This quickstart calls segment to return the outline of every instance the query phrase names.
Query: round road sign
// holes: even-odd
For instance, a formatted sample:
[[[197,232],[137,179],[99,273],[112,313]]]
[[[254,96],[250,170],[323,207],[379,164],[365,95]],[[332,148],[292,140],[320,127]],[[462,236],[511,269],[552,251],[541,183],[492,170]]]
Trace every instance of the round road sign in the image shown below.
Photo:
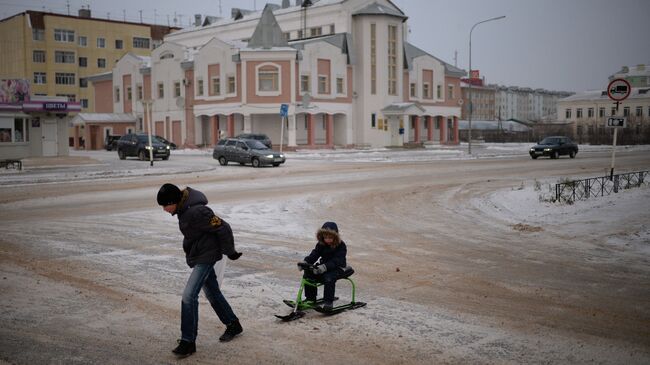
[[[625,100],[631,93],[631,85],[627,80],[618,78],[620,79],[615,79],[610,82],[607,88],[607,93],[609,98],[615,101],[619,102]]]

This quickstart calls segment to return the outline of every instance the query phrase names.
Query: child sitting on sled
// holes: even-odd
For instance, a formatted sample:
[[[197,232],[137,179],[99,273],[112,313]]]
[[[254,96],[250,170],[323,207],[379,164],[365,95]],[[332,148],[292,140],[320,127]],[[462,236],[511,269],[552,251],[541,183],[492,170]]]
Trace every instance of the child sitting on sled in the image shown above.
[[[322,309],[325,311],[331,311],[333,307],[333,303],[335,296],[335,289],[336,281],[344,268],[346,267],[346,257],[347,249],[345,243],[341,240],[338,229],[337,224],[333,222],[325,222],[322,226],[316,233],[316,237],[318,241],[315,247],[307,257],[305,257],[303,262],[298,264],[300,269],[302,264],[306,263],[314,266],[313,270],[305,270],[303,277],[309,279],[322,283],[324,288],[323,304]],[[316,302],[317,292],[317,286],[306,285],[304,290],[307,301]]]

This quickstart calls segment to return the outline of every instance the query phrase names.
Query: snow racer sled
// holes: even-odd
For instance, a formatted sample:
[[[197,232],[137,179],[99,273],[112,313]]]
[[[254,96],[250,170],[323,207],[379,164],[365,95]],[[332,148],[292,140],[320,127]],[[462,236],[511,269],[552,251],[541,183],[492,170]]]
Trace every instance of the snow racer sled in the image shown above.
[[[323,284],[313,279],[302,278],[295,302],[292,300],[283,300],[284,303],[293,308],[293,311],[289,314],[284,316],[280,315],[275,316],[285,322],[296,320],[304,316],[306,310],[313,309],[326,315],[332,315],[337,314],[349,309],[356,309],[365,306],[366,302],[355,302],[355,293],[356,287],[354,281],[349,277],[355,272],[352,267],[348,266],[341,270],[336,280],[345,279],[351,283],[351,302],[344,304],[335,306],[330,310],[326,310],[322,308],[323,298],[318,299],[314,302],[308,301],[302,299],[303,291],[306,285],[316,287],[320,286]],[[315,266],[305,263],[297,264],[304,270],[313,270]],[[338,300],[338,296],[333,299]]]

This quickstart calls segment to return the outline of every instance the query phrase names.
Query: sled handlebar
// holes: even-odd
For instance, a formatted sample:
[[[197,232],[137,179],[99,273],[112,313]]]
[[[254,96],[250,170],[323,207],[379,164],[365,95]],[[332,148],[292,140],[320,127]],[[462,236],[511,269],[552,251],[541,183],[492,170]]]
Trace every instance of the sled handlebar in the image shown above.
[[[297,265],[304,270],[312,270],[314,267],[315,266],[304,262],[299,262]]]

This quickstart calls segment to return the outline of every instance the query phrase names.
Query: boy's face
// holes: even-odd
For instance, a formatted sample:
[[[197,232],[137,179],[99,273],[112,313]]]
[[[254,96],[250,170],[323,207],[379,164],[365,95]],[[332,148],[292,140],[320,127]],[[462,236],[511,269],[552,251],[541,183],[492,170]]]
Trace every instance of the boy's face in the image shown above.
[[[333,235],[329,234],[323,234],[323,239],[324,243],[330,246],[334,243],[335,239]]]

